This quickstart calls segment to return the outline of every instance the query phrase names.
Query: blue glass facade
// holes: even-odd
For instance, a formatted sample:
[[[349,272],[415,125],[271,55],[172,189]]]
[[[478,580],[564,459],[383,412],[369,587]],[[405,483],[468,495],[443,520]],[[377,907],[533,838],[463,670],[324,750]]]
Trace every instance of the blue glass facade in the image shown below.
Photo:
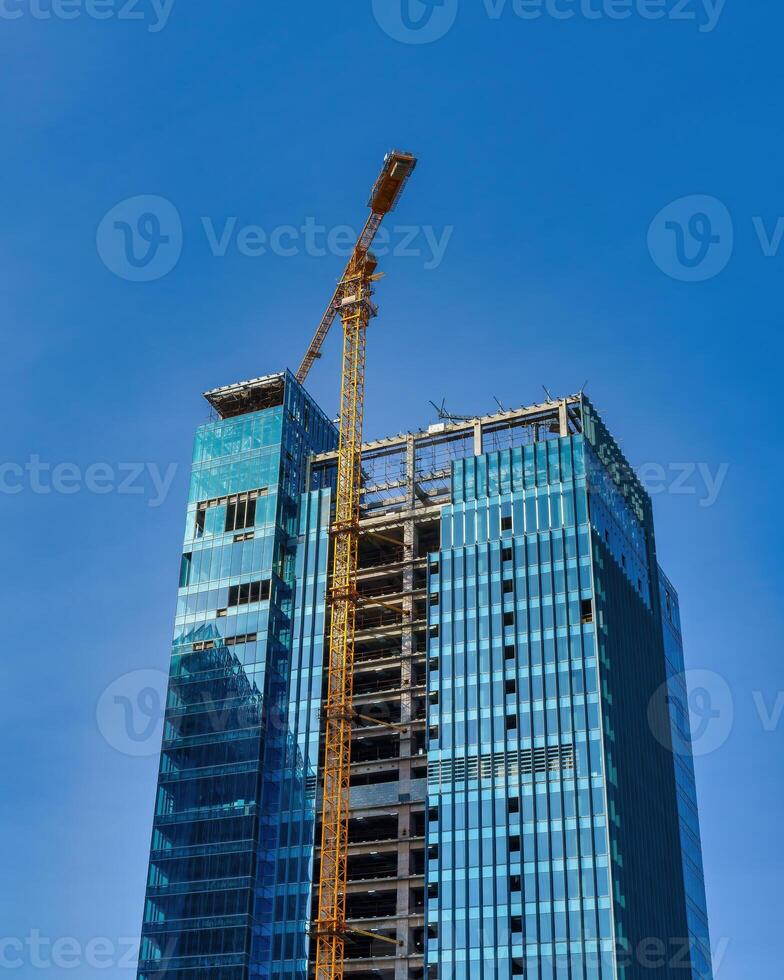
[[[335,429],[291,375],[281,378],[279,405],[201,425],[196,435],[179,590],[139,966],[139,978],[159,976],[232,980],[279,975],[273,960],[282,950],[273,937],[277,893],[293,881],[307,891],[311,874],[306,861],[283,868],[278,865],[281,808],[303,807],[305,796],[301,748],[293,736],[289,717],[299,504],[308,454],[335,446]]]
[[[686,896],[692,975],[693,980],[712,980],[711,954],[697,800],[688,705],[688,692],[686,684],[678,596],[672,584],[659,568],[660,594],[668,681],[667,685],[671,724],[671,736],[674,754],[684,885]]]
[[[365,454],[363,516],[369,534],[360,557],[360,584],[369,601],[359,612],[358,638],[361,711],[404,721],[403,729],[359,730],[351,793],[349,917],[399,943],[351,946],[351,972],[360,980],[527,977],[533,980],[712,980],[677,594],[658,566],[650,500],[587,398],[577,397],[511,414],[382,441]],[[197,432],[155,818],[139,975],[244,980],[255,976],[307,980],[318,829],[319,749],[334,456],[314,464],[307,494],[308,457],[335,447],[335,429],[288,373],[278,403],[204,425]]]
[[[438,977],[523,976],[546,980],[627,980],[645,977],[711,977],[703,879],[677,620],[677,600],[657,567],[650,500],[587,399],[582,402],[583,433],[454,462],[451,504],[442,509],[441,549],[431,564],[430,593],[428,904],[428,966]],[[671,695],[666,704],[656,694],[669,683]],[[661,732],[677,730],[676,748]]]
[[[320,715],[325,638],[327,568],[329,553],[330,491],[321,491],[303,498],[300,515],[296,567],[296,597],[294,611],[292,663],[288,694],[288,724],[291,735],[291,751],[283,776],[283,792],[281,797],[273,935],[273,977],[306,980],[308,970],[309,930],[312,917],[311,900],[316,820],[316,791],[319,756]]]
[[[431,636],[429,689],[439,705],[431,708],[429,853],[428,962],[442,976],[613,977],[611,883],[597,661],[592,608],[591,546],[582,437],[568,437],[454,463],[453,504],[442,511],[442,548],[437,557],[438,575],[431,577]]]
[[[590,403],[584,399],[582,414],[591,535],[596,631],[612,883],[613,925],[617,975],[624,980],[640,980],[644,977],[683,977],[691,967],[673,747],[669,737],[670,723],[668,701],[660,696],[668,681],[661,613],[659,576],[650,499]]]

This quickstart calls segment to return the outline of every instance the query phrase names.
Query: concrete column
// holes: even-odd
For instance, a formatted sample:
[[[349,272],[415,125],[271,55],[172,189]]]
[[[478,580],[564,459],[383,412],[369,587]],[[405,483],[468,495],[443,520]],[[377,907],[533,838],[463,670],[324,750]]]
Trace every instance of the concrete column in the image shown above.
[[[412,516],[404,522],[404,541],[403,602],[403,621],[401,629],[401,694],[400,698],[401,716],[401,724],[410,726],[412,716],[412,696],[411,689],[412,671],[413,633],[411,626],[414,605],[412,594],[414,576],[412,563],[415,551],[415,528]],[[410,793],[411,773],[411,758],[413,743],[410,727],[400,735],[399,793]]]
[[[567,405],[566,400],[561,400],[559,403],[559,418],[560,436],[564,437],[569,435],[568,420]]]
[[[396,935],[399,942],[395,967],[395,980],[408,980],[408,965],[407,958],[410,954],[410,931],[408,919],[410,904],[410,887],[407,879],[410,872],[410,806],[403,806],[400,811],[398,832],[400,840],[398,856],[397,914],[398,918]]]
[[[414,583],[413,561],[416,553],[416,530],[413,517],[416,500],[414,489],[415,465],[415,445],[413,436],[409,436],[406,447],[406,468],[408,483],[406,489],[408,512],[403,528],[403,620],[401,632],[401,720],[403,724],[410,724],[412,716],[411,682],[412,674],[413,633],[411,623],[413,619],[414,605],[412,594]],[[398,852],[397,921],[397,938],[400,943],[395,964],[395,980],[408,980],[408,957],[410,953],[410,932],[408,920],[410,905],[410,885],[408,879],[411,872],[410,837],[410,805],[402,805],[398,820],[398,834],[400,842]],[[400,739],[400,764],[398,789],[400,794],[410,794],[412,738],[410,728]]]

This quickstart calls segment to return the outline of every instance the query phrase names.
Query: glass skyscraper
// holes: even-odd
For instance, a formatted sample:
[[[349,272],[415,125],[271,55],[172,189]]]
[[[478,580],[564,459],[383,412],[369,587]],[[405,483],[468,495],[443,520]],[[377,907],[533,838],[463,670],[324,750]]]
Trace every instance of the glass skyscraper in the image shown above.
[[[233,980],[274,975],[272,925],[275,913],[280,810],[292,794],[304,795],[302,767],[288,721],[291,678],[297,527],[307,459],[312,452],[335,445],[335,428],[289,373],[211,392],[207,397],[220,417],[198,428],[196,436],[182,560],[138,975],[145,980],[161,976]],[[302,925],[306,924],[310,869],[304,864],[290,873],[303,892]]]
[[[347,944],[346,975],[354,980],[528,977],[537,980],[635,980],[646,978],[712,979],[677,594],[658,566],[650,500],[590,402],[582,395],[370,442],[364,450],[355,682],[358,719],[353,738],[347,915],[363,931]],[[336,464],[334,427],[288,372],[207,393],[218,418],[197,432],[144,920],[139,977],[306,980],[314,944],[308,938],[319,860],[320,710],[328,616],[329,525]]]

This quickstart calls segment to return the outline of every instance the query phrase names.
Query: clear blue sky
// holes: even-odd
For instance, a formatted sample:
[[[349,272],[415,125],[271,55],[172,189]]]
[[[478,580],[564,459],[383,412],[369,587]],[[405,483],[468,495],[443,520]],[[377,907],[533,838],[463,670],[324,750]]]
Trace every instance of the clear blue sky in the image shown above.
[[[780,427],[777,408],[782,356],[782,246],[773,232],[783,214],[780,63],[783,16],[777,4],[690,1],[677,21],[672,0],[658,21],[655,4],[617,2],[524,6],[525,20],[499,0],[452,0],[430,12],[412,1],[407,29],[397,1],[286,4],[177,0],[168,12],[143,0],[132,10],[108,0],[99,8],[70,3],[48,18],[49,0],[5,0],[0,17],[3,230],[0,259],[4,345],[3,527],[5,626],[0,936],[76,940],[78,969],[51,968],[49,976],[93,976],[84,948],[101,936],[115,947],[139,931],[157,758],[130,755],[98,706],[103,691],[129,671],[167,668],[192,432],[206,414],[202,390],[297,364],[343,264],[334,246],[321,256],[304,235],[278,231],[275,248],[252,256],[257,231],[210,245],[226,229],[357,225],[383,153],[394,144],[417,152],[421,162],[391,227],[418,226],[419,256],[386,256],[368,355],[367,436],[432,422],[429,398],[469,414],[541,399],[543,383],[557,393],[587,390],[634,465],[653,464],[659,556],[681,594],[688,665],[704,672],[724,715],[697,767],[713,943],[727,940],[721,980],[780,976],[781,725],[765,719],[783,686],[781,644]],[[336,336],[313,372],[311,390],[330,413],[337,408]],[[123,229],[169,240],[134,252],[111,251]],[[115,205],[140,195],[163,197],[170,205],[125,204],[98,227]],[[132,977],[116,951],[102,976]],[[28,943],[16,976],[39,976]],[[158,494],[152,479],[177,467],[168,493]],[[426,243],[452,229],[440,262]],[[108,692],[133,697],[133,678]],[[89,956],[107,963],[102,945]]]

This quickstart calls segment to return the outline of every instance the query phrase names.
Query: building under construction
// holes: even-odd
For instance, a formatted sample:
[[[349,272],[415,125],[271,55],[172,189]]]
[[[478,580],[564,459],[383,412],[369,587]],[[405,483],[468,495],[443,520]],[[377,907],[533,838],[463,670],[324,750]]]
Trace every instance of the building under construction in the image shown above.
[[[650,500],[589,400],[581,394],[473,419],[448,418],[422,430],[362,444],[365,329],[374,315],[372,237],[414,168],[411,155],[391,154],[371,195],[371,216],[296,377],[288,371],[207,392],[213,418],[197,430],[184,541],[138,976],[191,980],[307,979],[404,980],[423,977],[613,980],[673,976],[712,980],[676,592],[658,567]],[[332,423],[302,385],[336,316],[345,334],[339,423]],[[651,940],[666,951],[654,962],[650,955]]]

